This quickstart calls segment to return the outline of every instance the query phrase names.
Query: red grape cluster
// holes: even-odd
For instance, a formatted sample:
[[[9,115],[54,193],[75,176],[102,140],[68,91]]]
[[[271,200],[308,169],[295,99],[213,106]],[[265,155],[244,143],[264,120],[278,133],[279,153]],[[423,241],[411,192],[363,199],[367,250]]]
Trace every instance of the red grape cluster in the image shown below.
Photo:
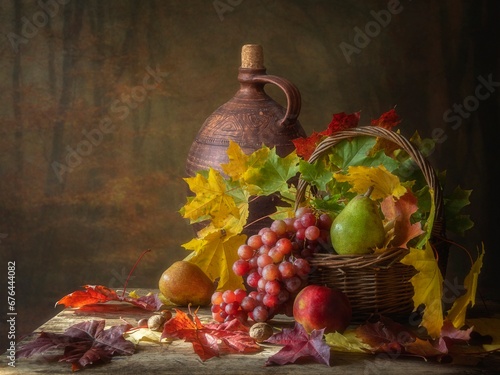
[[[306,285],[311,268],[308,259],[313,254],[330,245],[329,235],[332,219],[328,214],[315,212],[309,207],[299,207],[295,213],[294,218],[273,221],[270,227],[263,228],[256,234],[250,236],[245,243],[239,247],[237,251],[239,259],[234,262],[232,269],[235,274],[243,278],[248,288],[248,292],[244,289],[217,291],[212,295],[212,317],[219,322],[227,321],[237,318],[244,322],[249,318],[257,322],[264,322],[281,313],[292,317],[293,301],[297,293]]]

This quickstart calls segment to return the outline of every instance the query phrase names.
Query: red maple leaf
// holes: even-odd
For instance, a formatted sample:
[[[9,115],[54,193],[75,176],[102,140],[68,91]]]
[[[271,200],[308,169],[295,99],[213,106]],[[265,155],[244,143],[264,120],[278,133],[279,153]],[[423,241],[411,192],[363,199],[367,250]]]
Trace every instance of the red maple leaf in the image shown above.
[[[195,312],[189,315],[178,309],[175,309],[176,315],[166,322],[162,334],[161,339],[183,339],[187,342],[192,343],[195,352],[203,362],[213,357],[217,357],[222,354],[241,353],[255,353],[262,349],[249,334],[249,328],[244,325],[237,319],[222,323],[202,324]]]
[[[308,137],[304,137],[291,140],[295,146],[297,155],[301,157],[305,160],[308,160],[318,144],[322,137],[321,133],[314,132]]]
[[[162,305],[162,303],[157,293],[137,298],[128,297],[124,295],[119,295],[113,290],[105,286],[99,285],[84,285],[85,290],[73,292],[65,296],[56,302],[56,306],[60,304],[64,305],[66,307],[70,307],[77,308],[88,305],[104,303],[112,301],[126,302],[143,309],[150,311],[156,311],[160,309]]]
[[[135,347],[133,343],[123,338],[123,333],[132,327],[130,324],[117,325],[104,330],[105,324],[105,320],[93,320],[79,323],[70,327],[62,334],[57,333],[43,332],[34,340],[17,348],[17,353],[18,358],[26,358],[57,349],[64,349],[63,354],[55,356],[53,359],[62,362],[68,362],[72,364],[72,370],[75,371],[92,364],[110,362],[112,357],[116,355],[132,355],[135,351]]]
[[[347,114],[343,112],[334,114],[332,120],[325,131],[319,133],[327,136],[339,131],[351,128],[357,127],[359,122],[360,116],[360,111],[351,114]]]
[[[270,357],[266,360],[266,365],[274,365],[272,364],[283,365],[289,363],[294,363],[299,360],[310,360],[330,366],[330,348],[323,339],[324,329],[318,330],[313,330],[309,335],[305,330],[301,324],[296,322],[293,329],[285,328],[280,332],[275,334],[269,338],[266,342],[277,344],[284,345],[282,349]]]
[[[401,122],[400,116],[396,113],[395,109],[392,109],[382,114],[378,119],[374,120],[371,121],[371,125],[381,127],[390,130],[396,126]]]

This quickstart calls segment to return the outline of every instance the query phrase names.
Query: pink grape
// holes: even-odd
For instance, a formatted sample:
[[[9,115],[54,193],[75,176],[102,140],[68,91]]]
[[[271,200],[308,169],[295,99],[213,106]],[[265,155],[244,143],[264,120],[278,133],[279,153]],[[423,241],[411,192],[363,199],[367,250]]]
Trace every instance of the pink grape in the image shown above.
[[[284,257],[284,255],[282,252],[281,253],[277,247],[274,247],[270,249],[268,255],[273,259],[274,263],[278,263],[282,261]]]
[[[298,207],[295,213],[295,217],[298,219],[302,217],[305,213],[312,213],[312,209],[311,208],[306,206],[301,206],[303,207]]]
[[[320,229],[329,230],[331,227],[333,221],[332,217],[328,214],[327,213],[323,213],[319,216],[318,221],[318,225]]]
[[[302,227],[303,228],[298,229],[296,233],[296,239],[300,241],[306,240],[305,239],[305,231],[306,229]]]
[[[249,312],[253,310],[257,305],[257,301],[253,298],[249,296],[247,296],[243,298],[240,305],[243,310],[247,312]]]
[[[263,292],[261,291],[265,291],[265,287],[268,281],[263,277],[260,279],[259,280],[257,286],[257,290]]]
[[[297,276],[293,276],[290,278],[288,278],[284,280],[285,287],[291,294],[298,292],[300,288],[302,285],[302,280]]]
[[[286,261],[281,262],[278,267],[282,278],[289,278],[295,275],[295,268],[292,262],[288,261],[284,260]]]
[[[229,289],[225,291],[224,291],[222,295],[222,297],[225,303],[228,304],[234,302],[236,299],[234,291]]]
[[[306,239],[310,240],[311,241],[315,241],[319,238],[320,234],[321,233],[319,228],[317,226],[313,225],[310,225],[312,226],[307,227],[304,233]]]
[[[235,290],[234,289],[235,300],[236,302],[241,303],[243,299],[247,296],[247,292],[243,289],[239,288]]]
[[[229,315],[235,315],[237,312],[240,306],[238,302],[235,301],[235,302],[228,303],[225,307],[225,312]]]
[[[278,296],[277,295],[265,294],[264,298],[263,299],[263,304],[268,307],[274,309],[278,306],[279,302]]]
[[[259,249],[263,244],[262,240],[260,235],[256,234],[255,235],[251,235],[247,240],[247,245],[254,249],[255,250]]]
[[[261,235],[262,241],[265,244],[263,245],[274,246],[276,242],[278,239],[278,235],[272,230],[268,230]]]
[[[239,257],[240,258],[244,260],[248,260],[253,257],[255,249],[249,245],[245,244],[242,245],[238,247],[237,253]]]
[[[268,294],[274,295],[278,295],[280,293],[281,289],[281,284],[279,281],[275,280],[271,280],[267,282],[265,286],[265,292]]]
[[[294,225],[295,218],[285,218],[284,221],[286,225],[286,231],[289,232],[293,232],[295,228],[294,229],[293,223]]]
[[[309,212],[305,213],[300,217],[300,221],[301,221],[303,227],[306,228],[310,226],[312,226],[316,224],[316,219],[315,215],[311,212]]]
[[[214,305],[220,305],[223,301],[222,292],[220,291],[216,291],[212,294],[211,299],[211,303]]]
[[[310,270],[310,266],[309,262],[305,259],[301,258],[297,258],[294,262],[294,266],[296,267],[296,273],[300,276],[306,276],[309,274]]]
[[[252,312],[252,316],[254,321],[259,322],[264,322],[268,320],[269,314],[268,310],[263,306],[257,306]]]
[[[263,268],[267,265],[270,264],[274,263],[273,258],[267,254],[263,254],[259,256],[257,260],[258,267]]]
[[[283,254],[284,255],[290,254],[293,248],[293,245],[290,239],[286,238],[280,238],[276,243],[275,248],[277,248],[279,252]]]
[[[247,276],[246,281],[249,286],[253,288],[257,288],[259,279],[262,277],[257,271],[253,271]]]
[[[246,260],[242,259],[237,259],[233,264],[232,269],[234,273],[238,276],[243,276],[247,274],[250,270],[250,265]]]
[[[262,270],[262,278],[268,281],[279,279],[281,275],[279,270],[279,266],[273,263],[266,265]]]

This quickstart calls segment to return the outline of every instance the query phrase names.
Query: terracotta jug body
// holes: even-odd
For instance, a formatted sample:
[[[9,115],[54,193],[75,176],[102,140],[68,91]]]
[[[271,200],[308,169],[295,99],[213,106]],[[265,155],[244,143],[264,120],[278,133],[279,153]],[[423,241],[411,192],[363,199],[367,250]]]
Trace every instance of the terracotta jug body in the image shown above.
[[[221,164],[228,163],[227,149],[231,140],[237,143],[245,153],[249,154],[265,145],[271,148],[276,146],[276,151],[279,156],[285,156],[295,149],[291,139],[307,136],[298,120],[301,106],[301,96],[296,86],[286,79],[272,75],[266,74],[266,69],[263,64],[263,54],[261,45],[244,45],[242,49],[242,63],[237,76],[240,85],[239,89],[232,98],[215,110],[204,122],[191,146],[186,163],[186,172],[188,176],[194,176],[196,172],[211,167],[222,172]],[[275,211],[275,206],[279,203],[272,197],[260,197],[250,203],[248,224]],[[286,109],[269,96],[264,89],[265,84],[273,84],[279,87],[285,94],[287,101]],[[249,235],[255,233],[261,228],[270,224],[269,218],[250,225],[245,229],[245,233]]]

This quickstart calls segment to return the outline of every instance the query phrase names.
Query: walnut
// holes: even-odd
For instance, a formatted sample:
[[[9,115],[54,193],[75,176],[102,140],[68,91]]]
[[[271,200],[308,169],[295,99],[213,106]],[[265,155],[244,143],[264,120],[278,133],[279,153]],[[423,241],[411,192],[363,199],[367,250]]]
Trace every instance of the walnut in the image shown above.
[[[161,331],[166,320],[164,316],[162,315],[152,315],[148,320],[147,324],[149,329],[153,331]]]
[[[257,322],[259,323],[254,323],[251,327],[249,331],[249,335],[257,342],[262,342],[266,340],[274,334],[272,326],[267,323],[261,322]]]

